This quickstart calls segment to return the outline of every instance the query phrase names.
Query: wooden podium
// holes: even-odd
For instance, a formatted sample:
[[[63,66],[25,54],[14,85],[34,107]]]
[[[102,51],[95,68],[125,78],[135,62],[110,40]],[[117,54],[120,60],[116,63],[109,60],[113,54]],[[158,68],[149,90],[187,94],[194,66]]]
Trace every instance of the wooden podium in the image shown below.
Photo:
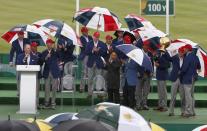
[[[20,75],[20,85],[19,106],[20,104],[19,111],[16,113],[25,114],[37,114],[37,106],[36,99],[37,94],[36,90],[37,86],[37,75],[39,70],[40,72],[40,66],[38,65],[17,65],[16,68]]]

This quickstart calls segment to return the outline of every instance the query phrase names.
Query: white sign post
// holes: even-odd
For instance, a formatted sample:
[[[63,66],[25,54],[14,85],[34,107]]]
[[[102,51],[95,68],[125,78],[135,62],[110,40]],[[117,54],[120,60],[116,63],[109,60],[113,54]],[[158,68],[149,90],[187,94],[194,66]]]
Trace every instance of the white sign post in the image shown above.
[[[170,26],[169,13],[169,0],[166,0],[166,33],[169,37],[170,33],[169,35],[170,30],[169,26]]]
[[[76,33],[79,37],[79,24],[76,20]],[[76,0],[76,12],[80,10],[79,9],[80,1],[78,0]],[[78,55],[80,51],[80,47],[78,46],[76,46],[75,49],[75,54]]]
[[[37,86],[37,72],[40,71],[40,66],[38,65],[17,65],[16,69],[20,74],[20,95],[19,102],[20,108],[18,112],[16,113],[25,114],[37,114],[37,103],[36,98],[37,94],[36,90]]]

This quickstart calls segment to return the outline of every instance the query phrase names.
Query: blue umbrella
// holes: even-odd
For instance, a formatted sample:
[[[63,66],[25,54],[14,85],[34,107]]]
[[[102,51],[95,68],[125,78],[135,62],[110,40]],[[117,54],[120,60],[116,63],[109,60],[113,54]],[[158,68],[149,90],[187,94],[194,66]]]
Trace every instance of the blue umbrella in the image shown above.
[[[153,69],[152,64],[150,59],[142,50],[131,44],[124,44],[120,45],[116,46],[116,47],[130,58],[140,65],[141,66],[145,68],[147,70],[151,72],[152,72]]]

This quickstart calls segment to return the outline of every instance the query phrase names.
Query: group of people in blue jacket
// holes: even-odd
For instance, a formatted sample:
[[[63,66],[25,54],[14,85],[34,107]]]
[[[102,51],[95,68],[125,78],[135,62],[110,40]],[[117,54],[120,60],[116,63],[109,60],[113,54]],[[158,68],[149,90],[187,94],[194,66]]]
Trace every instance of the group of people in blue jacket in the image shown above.
[[[43,66],[43,68],[38,78],[45,78],[45,96],[44,107],[55,109],[56,103],[56,93],[60,78],[72,72],[72,67],[74,60],[78,59],[81,63],[82,69],[80,85],[80,93],[84,92],[87,87],[88,91],[88,98],[92,97],[94,89],[94,78],[101,75],[104,79],[106,84],[106,90],[109,102],[120,103],[131,108],[138,110],[149,110],[148,103],[147,103],[151,85],[151,81],[154,74],[157,81],[158,101],[158,106],[153,109],[161,112],[168,111],[167,100],[167,89],[166,85],[167,80],[172,81],[171,92],[171,100],[169,106],[169,116],[174,116],[174,109],[177,91],[180,95],[181,107],[181,116],[186,117],[196,116],[195,115],[194,84],[197,78],[197,73],[201,68],[199,60],[195,52],[191,46],[187,44],[179,49],[177,54],[171,57],[168,52],[159,49],[152,51],[151,48],[151,42],[143,42],[138,32],[134,31],[135,39],[133,39],[128,35],[124,35],[124,30],[118,30],[114,33],[115,37],[114,39],[111,35],[106,35],[104,42],[100,40],[100,33],[95,31],[91,37],[88,27],[82,27],[80,40],[82,44],[80,48],[80,54],[74,57],[73,53],[75,46],[63,36],[59,37],[56,46],[54,40],[48,39],[46,43],[47,49],[40,53],[37,50],[38,43],[34,42],[30,42],[24,38],[24,32],[18,32],[18,39],[13,42],[10,52],[10,65],[30,65],[37,64]],[[144,53],[151,59],[151,63],[156,68],[152,71],[148,71],[145,67],[141,66],[121,52],[116,46],[123,44],[132,44],[143,50]],[[123,91],[123,100],[119,97]],[[19,79],[19,75],[17,71],[17,82]],[[14,61],[14,55],[16,52],[16,58]],[[17,84],[18,90],[19,88],[19,84]],[[51,92],[52,92],[52,96],[50,97]]]

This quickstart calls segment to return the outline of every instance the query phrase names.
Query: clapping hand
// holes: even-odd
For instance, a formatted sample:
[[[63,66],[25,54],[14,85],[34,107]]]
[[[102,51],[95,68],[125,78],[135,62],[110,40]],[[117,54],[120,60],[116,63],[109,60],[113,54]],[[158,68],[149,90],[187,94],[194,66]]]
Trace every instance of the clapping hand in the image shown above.
[[[94,47],[93,50],[93,52],[98,52],[100,48]]]
[[[157,62],[155,62],[155,66],[158,67],[159,67],[159,63]]]

